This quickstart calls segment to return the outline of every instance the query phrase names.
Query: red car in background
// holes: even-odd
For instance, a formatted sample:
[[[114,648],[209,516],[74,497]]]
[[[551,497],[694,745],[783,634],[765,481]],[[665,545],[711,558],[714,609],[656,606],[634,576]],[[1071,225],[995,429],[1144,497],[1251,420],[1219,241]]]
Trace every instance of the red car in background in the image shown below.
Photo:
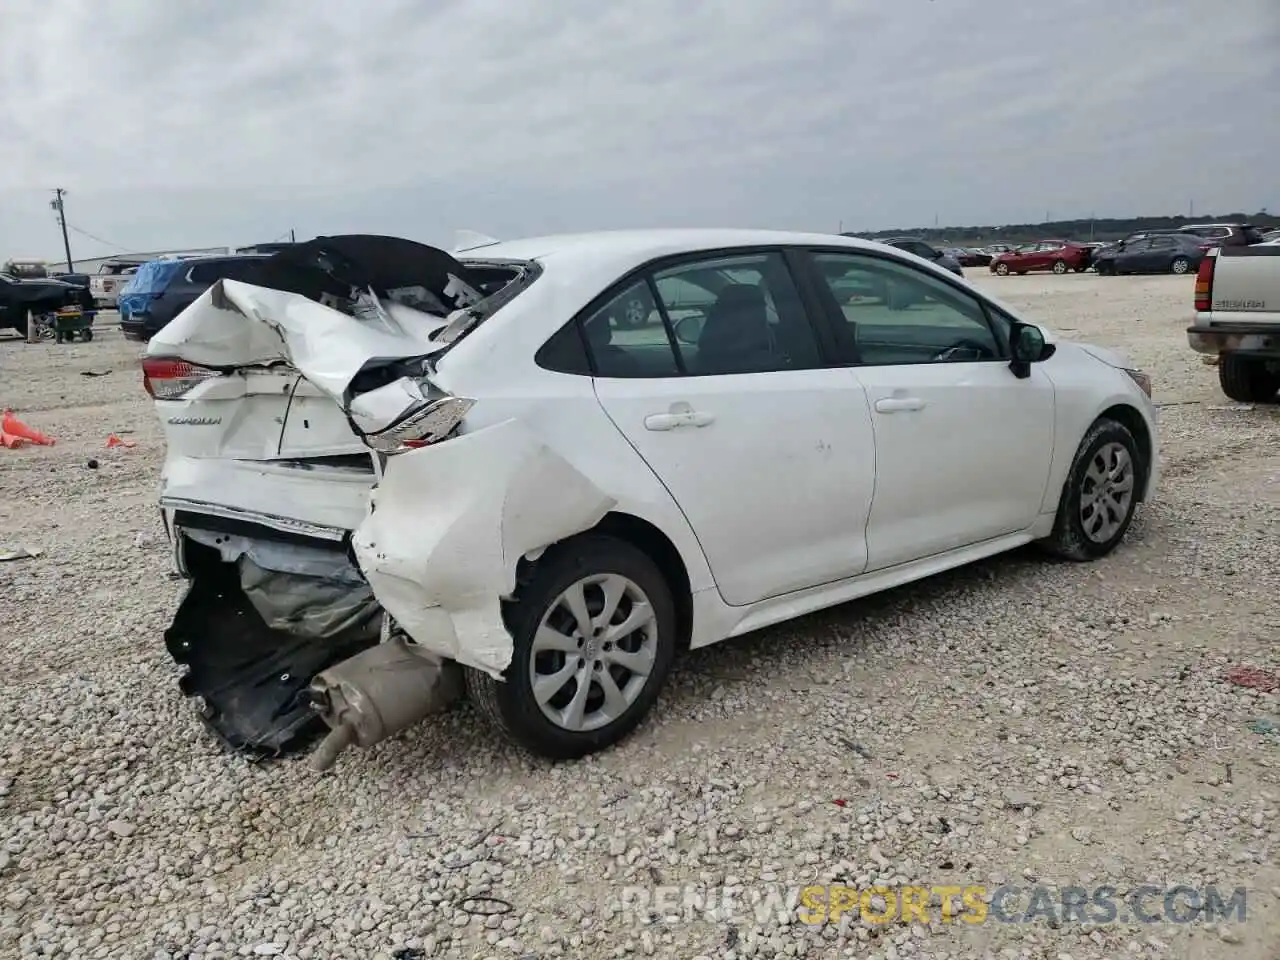
[[[1049,270],[1057,274],[1064,274],[1070,271],[1082,272],[1088,268],[1093,250],[1082,244],[1059,240],[1047,240],[1021,245],[1007,253],[1001,254],[992,259],[989,268],[991,272],[1003,276],[1013,273],[1021,275],[1033,271]]]

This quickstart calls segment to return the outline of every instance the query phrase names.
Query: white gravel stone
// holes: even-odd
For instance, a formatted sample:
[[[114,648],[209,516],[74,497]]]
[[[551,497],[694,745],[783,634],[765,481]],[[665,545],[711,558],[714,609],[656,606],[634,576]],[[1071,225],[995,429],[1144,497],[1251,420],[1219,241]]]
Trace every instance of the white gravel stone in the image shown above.
[[[162,436],[136,370],[137,349],[103,324],[92,344],[28,346],[0,335],[0,379],[16,412],[60,441],[55,447],[0,451],[0,500],[39,556],[0,566],[0,955],[73,958],[388,957],[413,949],[428,957],[895,957],[913,960],[1200,955],[1203,923],[1150,927],[988,923],[980,951],[963,923],[880,929],[860,922],[807,926],[796,910],[751,908],[751,897],[812,884],[1138,886],[1147,883],[1250,887],[1250,921],[1273,907],[1275,882],[1280,761],[1273,736],[1250,731],[1258,719],[1280,720],[1278,697],[1228,686],[1220,674],[1236,662],[1275,668],[1280,562],[1274,409],[1224,410],[1215,375],[1184,344],[1191,278],[985,277],[977,281],[1049,327],[1123,351],[1152,373],[1162,409],[1167,478],[1120,551],[1096,565],[1053,564],[1028,553],[1001,558],[684,657],[652,721],[621,747],[574,764],[546,765],[507,748],[465,707],[370,750],[345,753],[330,776],[316,777],[300,762],[252,764],[223,752],[180,696],[162,637],[181,594],[155,511]],[[714,893],[733,886],[740,909],[725,919],[685,910],[685,894]],[[495,918],[469,916],[463,898],[484,894],[512,904]],[[1223,922],[1212,935],[1222,951],[1245,931]],[[105,449],[106,435],[126,433],[138,447]]]

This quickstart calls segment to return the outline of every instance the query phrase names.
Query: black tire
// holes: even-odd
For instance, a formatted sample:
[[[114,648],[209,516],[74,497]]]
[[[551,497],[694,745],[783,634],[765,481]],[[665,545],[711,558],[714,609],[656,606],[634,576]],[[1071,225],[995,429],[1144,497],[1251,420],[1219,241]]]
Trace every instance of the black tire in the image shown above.
[[[1188,258],[1180,256],[1174,258],[1170,268],[1172,273],[1179,275],[1184,275],[1189,272],[1190,266],[1190,262]]]
[[[83,333],[83,340],[86,342],[92,341],[94,334],[92,329],[86,329]]]
[[[1148,468],[1133,434],[1122,423],[1102,417],[1093,424],[1082,439],[1063,487],[1054,527],[1050,535],[1039,542],[1041,547],[1058,557],[1079,562],[1097,559],[1110,553],[1123,539],[1132,521],[1141,493],[1145,486]],[[1113,444],[1120,444],[1128,454],[1132,468],[1133,490],[1126,513],[1113,534],[1100,541],[1092,538],[1085,530],[1081,507],[1090,467],[1103,450]]]
[[[998,263],[993,271],[1000,276],[1006,276],[1009,274],[1010,270],[1009,266],[1005,263]]]
[[[1229,399],[1240,402],[1255,403],[1275,402],[1280,386],[1280,374],[1268,369],[1267,361],[1263,358],[1231,353],[1220,355],[1218,366],[1220,385],[1223,392]]]
[[[1054,261],[1052,268],[1052,272],[1058,275],[1066,274],[1069,270],[1068,266],[1064,260],[1059,259]]]
[[[577,759],[618,742],[638,726],[656,702],[669,673],[678,644],[675,606],[668,582],[650,557],[630,543],[608,536],[586,534],[552,547],[537,561],[528,580],[518,585],[516,598],[504,607],[504,618],[513,639],[513,657],[501,682],[480,670],[467,669],[468,692],[478,708],[514,743],[535,754],[551,760]],[[618,718],[594,730],[568,731],[547,717],[534,699],[531,687],[533,639],[545,614],[567,588],[587,576],[612,573],[626,577],[641,589],[654,610],[657,634],[654,664],[637,697]]]

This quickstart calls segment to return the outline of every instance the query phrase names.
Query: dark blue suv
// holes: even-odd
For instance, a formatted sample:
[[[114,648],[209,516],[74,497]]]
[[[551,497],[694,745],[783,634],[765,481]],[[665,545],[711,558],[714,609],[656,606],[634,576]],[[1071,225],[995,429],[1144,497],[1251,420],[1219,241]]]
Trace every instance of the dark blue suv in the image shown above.
[[[120,329],[127,339],[146,342],[219,279],[250,280],[252,268],[267,257],[263,255],[239,254],[149,261],[141,266],[119,296]]]

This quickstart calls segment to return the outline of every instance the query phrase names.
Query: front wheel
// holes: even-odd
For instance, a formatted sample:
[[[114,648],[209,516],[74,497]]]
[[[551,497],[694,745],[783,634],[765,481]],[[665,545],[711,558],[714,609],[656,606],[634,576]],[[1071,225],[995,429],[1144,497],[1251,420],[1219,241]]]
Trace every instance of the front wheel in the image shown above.
[[[547,550],[504,613],[513,641],[513,655],[502,682],[478,670],[468,670],[468,688],[478,707],[514,742],[535,754],[554,760],[575,759],[610,746],[631,732],[652,708],[671,668],[677,644],[677,623],[671,590],[661,571],[645,553],[623,540],[587,534]]]
[[[1068,267],[1064,260],[1057,260],[1053,263],[1052,272],[1059,275],[1064,274],[1068,272]]]
[[[1189,271],[1190,265],[1190,261],[1185,257],[1176,257],[1172,262],[1171,267],[1172,273],[1179,275],[1185,274]]]
[[[1095,422],[1082,440],[1063,488],[1054,527],[1050,535],[1039,543],[1050,552],[1072,561],[1086,561],[1099,558],[1111,552],[1122,540],[1133,518],[1146,475],[1146,466],[1133,434],[1122,423],[1104,418]]]
[[[1008,276],[1010,269],[1008,265],[1004,263],[998,263],[995,268],[995,273],[1000,276]]]

